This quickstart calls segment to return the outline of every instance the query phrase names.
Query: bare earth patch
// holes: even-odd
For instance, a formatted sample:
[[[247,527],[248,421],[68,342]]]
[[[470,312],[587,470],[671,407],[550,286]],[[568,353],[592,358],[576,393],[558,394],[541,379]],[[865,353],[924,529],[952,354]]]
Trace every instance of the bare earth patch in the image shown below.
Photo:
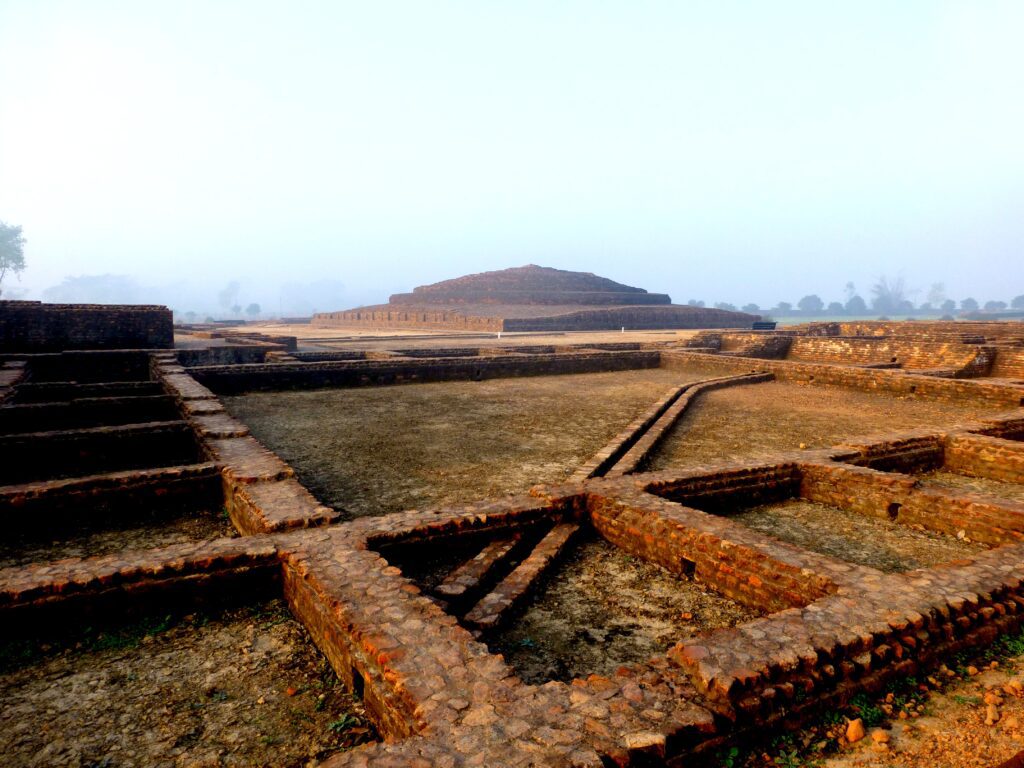
[[[130,550],[154,548],[207,539],[239,536],[224,513],[210,511],[181,516],[139,520],[137,525],[92,531],[69,532],[65,535],[55,531],[49,539],[11,535],[6,536],[0,544],[0,568],[68,558],[84,558]]]
[[[7,671],[0,673],[0,751],[7,766],[307,766],[345,747],[374,738],[357,703],[336,680],[333,672],[280,600],[256,606],[209,616],[194,616],[171,626],[149,627],[148,632],[125,631],[91,637],[69,649],[22,663],[6,657]]]
[[[972,477],[939,470],[918,476],[923,486],[958,493],[968,492],[989,496],[1003,500],[1024,504],[1024,485],[983,478]]]
[[[875,568],[884,572],[900,572],[967,558],[985,549],[983,545],[964,541],[937,533],[914,529],[896,522],[869,517],[858,513],[800,499],[792,499],[784,502],[760,506],[729,515],[730,519],[766,534],[809,550],[848,562]]]
[[[768,734],[768,744],[732,752],[726,764],[739,768],[993,768],[1024,751],[1024,636],[1002,636],[992,647],[976,655],[958,654],[950,663],[928,673],[897,681],[876,695],[856,695],[844,709],[827,711],[820,719],[793,733]],[[851,744],[846,740],[847,726],[851,719],[860,719],[866,730],[865,737]],[[700,766],[721,766],[728,753],[722,752]]]
[[[626,553],[600,538],[583,543],[558,567],[523,614],[488,640],[492,650],[503,654],[521,679],[534,685],[553,680],[566,681],[593,673],[610,675],[620,666],[642,662],[663,653],[677,641],[718,627],[732,626],[754,618],[757,614],[691,580],[679,578],[661,568]]]
[[[230,412],[250,426],[255,436],[295,468],[302,483],[325,503],[354,516],[381,514],[408,509],[462,503],[523,492],[536,483],[562,482],[615,435],[674,386],[707,377],[704,373],[656,370],[423,384],[359,389],[331,389],[251,394],[223,399]]]
[[[714,391],[704,394],[685,413],[650,460],[650,469],[659,470],[690,465],[763,458],[787,450],[828,447],[850,438],[933,425],[939,426],[963,422],[988,412],[984,407],[955,405],[811,385],[772,382],[764,384]]]
[[[941,691],[935,691],[924,699],[917,717],[904,719],[894,718],[885,723],[890,739],[885,748],[875,747],[871,738],[854,746],[845,753],[825,761],[820,768],[937,768],[947,766],[958,768],[993,768],[1024,749],[1024,700],[1015,688],[1003,689],[1012,680],[1017,687],[1024,682],[1016,668],[1024,659],[1018,656],[1009,665],[981,671],[975,676],[968,675]],[[994,694],[998,696],[997,719],[992,725],[985,722],[990,709],[984,700]]]

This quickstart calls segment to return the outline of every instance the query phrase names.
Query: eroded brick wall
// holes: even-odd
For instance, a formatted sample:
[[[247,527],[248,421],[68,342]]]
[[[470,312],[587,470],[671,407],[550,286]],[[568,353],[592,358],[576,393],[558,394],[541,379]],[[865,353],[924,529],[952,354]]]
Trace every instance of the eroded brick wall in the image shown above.
[[[93,305],[47,304],[31,301],[0,301],[0,352],[38,352],[83,349],[163,349],[173,347],[173,328],[171,310],[162,306],[140,305]]]
[[[774,373],[778,380],[839,386],[858,390],[903,395],[915,395],[928,399],[952,402],[975,401],[992,403],[1009,407],[1019,407],[1024,401],[1024,395],[1020,388],[979,380],[943,378],[909,374],[902,371],[882,370],[836,365],[803,363],[792,361],[755,359],[704,354],[697,351],[662,352],[662,367],[670,369],[676,367],[688,369],[694,366],[710,371],[723,372],[745,372],[762,371]]]
[[[881,338],[873,339],[842,337],[794,337],[786,359],[803,362],[830,363],[845,365],[866,365],[884,363],[894,363],[908,369],[925,369],[950,368],[971,375],[985,375],[995,356],[994,348],[973,345],[967,345],[957,342],[941,343]]]

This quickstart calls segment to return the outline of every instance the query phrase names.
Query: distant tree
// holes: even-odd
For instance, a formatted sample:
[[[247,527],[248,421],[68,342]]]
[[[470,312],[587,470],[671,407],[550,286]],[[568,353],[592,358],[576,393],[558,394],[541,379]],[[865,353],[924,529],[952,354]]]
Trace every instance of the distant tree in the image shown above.
[[[194,311],[189,311],[184,313],[184,318],[186,322],[191,324],[196,322],[197,317],[197,313]]]
[[[230,307],[230,311],[235,315],[240,315],[242,310],[241,304],[235,304]]]
[[[1003,301],[995,300],[988,300],[984,305],[984,309],[991,312],[994,311],[1001,311],[1007,309],[1007,303]]]
[[[1024,309],[1024,294],[1014,297],[1011,301],[1010,306],[1014,309]]]
[[[934,309],[933,305],[929,302],[923,302],[918,308],[920,312],[927,313],[933,313]]]
[[[777,314],[782,315],[789,315],[792,311],[792,304],[788,302],[779,302],[776,308]]]
[[[24,249],[25,239],[22,234],[22,226],[8,225],[0,220],[0,285],[8,272],[18,275],[25,269]]]
[[[742,307],[742,311],[747,313],[756,314],[760,312],[760,309],[758,305],[754,303],[748,303]]]
[[[829,304],[825,312],[829,315],[841,315],[845,313],[845,309],[843,304],[837,301],[829,302]]]
[[[230,309],[239,302],[237,301],[241,286],[238,281],[230,281],[222,290],[218,292],[218,302],[221,307],[225,309]]]
[[[847,313],[851,315],[863,315],[867,314],[868,310],[867,304],[861,296],[855,294],[846,302],[845,307]]]
[[[953,312],[956,308],[956,302],[951,299],[946,299],[941,303],[940,308],[945,314],[949,314]]]
[[[846,297],[847,301],[853,298],[856,294],[856,290],[855,285],[853,281],[848,281],[845,286],[844,290]]]
[[[252,317],[255,317],[259,315],[261,311],[261,308],[259,304],[254,302],[248,305],[245,310],[248,315]]]
[[[944,283],[938,282],[932,284],[927,295],[927,303],[933,306],[939,306],[947,299]]]
[[[703,300],[691,299],[687,302],[687,306],[700,307],[704,307],[705,303]]]
[[[901,311],[901,305],[906,299],[906,288],[903,278],[897,278],[891,281],[885,276],[881,276],[871,288],[872,295],[872,308],[877,312],[887,314]]]
[[[914,312],[914,307],[913,302],[904,298],[903,300],[899,301],[897,305],[898,312]]]
[[[807,295],[800,299],[797,305],[801,311],[811,314],[816,313],[820,313],[824,307],[824,303],[818,295]]]
[[[44,289],[41,294],[44,301],[58,303],[81,303],[126,304],[138,303],[144,298],[144,292],[140,285],[131,276],[123,275],[105,274],[101,275],[82,275],[65,277],[61,283]]]
[[[979,306],[978,302],[973,298],[967,298],[960,301],[960,306],[963,311],[974,311],[978,310]]]

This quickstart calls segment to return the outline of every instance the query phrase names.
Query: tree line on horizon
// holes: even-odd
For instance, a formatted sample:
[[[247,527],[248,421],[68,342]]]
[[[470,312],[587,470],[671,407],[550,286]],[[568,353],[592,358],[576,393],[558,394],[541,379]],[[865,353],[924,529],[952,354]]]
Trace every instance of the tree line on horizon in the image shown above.
[[[933,283],[924,301],[917,305],[909,298],[917,292],[908,288],[902,278],[890,279],[881,276],[871,287],[870,301],[865,300],[857,291],[853,282],[848,282],[845,287],[846,301],[833,301],[826,304],[818,294],[808,294],[794,304],[781,300],[773,307],[761,307],[753,302],[740,306],[727,302],[716,302],[712,306],[719,309],[775,316],[855,316],[878,315],[929,315],[938,314],[952,316],[957,312],[966,313],[981,311],[992,313],[1002,312],[1008,309],[1024,312],[1024,294],[1013,297],[1009,302],[1001,300],[988,300],[983,303],[971,296],[957,301],[947,296],[944,283]],[[707,306],[704,301],[691,299],[686,304],[699,307]]]

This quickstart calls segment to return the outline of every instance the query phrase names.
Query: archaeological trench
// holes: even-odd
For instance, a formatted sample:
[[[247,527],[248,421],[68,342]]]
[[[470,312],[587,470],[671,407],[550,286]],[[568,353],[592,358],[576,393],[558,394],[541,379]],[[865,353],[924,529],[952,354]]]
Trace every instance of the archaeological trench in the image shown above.
[[[814,324],[783,331],[711,330],[610,342],[606,336],[480,333],[367,342],[360,335],[312,344],[285,337],[194,329],[177,348],[167,309],[0,302],[0,443],[5,540],[0,555],[3,684],[0,746],[8,765],[193,764],[371,766],[682,766],[753,735],[797,725],[898,678],[931,670],[961,650],[982,648],[1024,624],[1024,327],[1020,323],[940,322]]]

